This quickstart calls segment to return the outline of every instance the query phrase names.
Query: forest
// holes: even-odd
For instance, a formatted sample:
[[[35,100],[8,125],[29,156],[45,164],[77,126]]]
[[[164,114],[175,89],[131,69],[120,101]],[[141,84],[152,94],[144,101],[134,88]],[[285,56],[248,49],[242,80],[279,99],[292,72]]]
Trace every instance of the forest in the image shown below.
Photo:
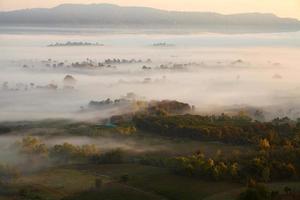
[[[232,194],[232,199],[286,199],[296,195],[299,187],[290,184],[299,182],[300,176],[300,121],[287,118],[277,118],[271,121],[261,121],[255,120],[248,116],[246,112],[241,111],[232,116],[225,114],[208,116],[196,114],[193,107],[188,104],[176,101],[163,100],[165,101],[135,102],[133,104],[144,105],[134,112],[113,116],[105,120],[111,123],[100,125],[92,123],[57,120],[34,122],[1,124],[1,134],[4,136],[14,131],[29,132],[33,130],[53,127],[62,129],[65,137],[85,136],[92,140],[85,144],[76,144],[69,141],[51,145],[47,141],[53,137],[52,133],[43,138],[38,134],[24,135],[10,146],[22,160],[22,165],[1,165],[0,170],[1,185],[6,188],[5,196],[13,196],[18,199],[55,199],[54,194],[55,189],[54,185],[40,186],[44,184],[28,182],[25,177],[30,177],[42,181],[43,173],[50,173],[46,176],[55,176],[50,172],[63,169],[68,173],[71,169],[77,173],[94,168],[108,167],[106,174],[113,168],[122,168],[129,165],[135,168],[162,170],[162,174],[177,178],[180,183],[182,179],[190,179],[196,182],[203,181],[213,184],[225,184],[234,185],[240,192]],[[110,195],[116,194],[128,196],[129,199],[137,199],[146,194],[130,194],[137,192],[129,191],[128,187],[136,187],[134,180],[139,178],[138,172],[122,173],[117,177],[108,177],[100,172],[90,172],[91,179],[87,190],[76,189],[76,192],[67,192],[59,197],[63,199],[83,199],[87,196],[103,195],[113,199],[121,199]],[[116,145],[108,148],[92,142],[100,138],[108,138],[112,141],[122,141],[122,143],[131,143],[125,140],[132,139],[135,143],[129,148],[123,148]],[[149,193],[163,199],[178,199],[187,198],[187,196],[178,198],[170,191],[159,192],[158,188],[151,188]],[[199,148],[209,144],[215,144],[215,151]],[[163,141],[159,144],[166,147],[158,146],[153,138]],[[270,186],[275,183],[281,184],[275,188]],[[59,177],[56,184],[60,185],[61,177]],[[133,197],[129,195],[136,195],[139,197]],[[71,185],[63,185],[67,188]],[[147,150],[146,146],[152,147]],[[233,148],[227,150],[228,146]]]

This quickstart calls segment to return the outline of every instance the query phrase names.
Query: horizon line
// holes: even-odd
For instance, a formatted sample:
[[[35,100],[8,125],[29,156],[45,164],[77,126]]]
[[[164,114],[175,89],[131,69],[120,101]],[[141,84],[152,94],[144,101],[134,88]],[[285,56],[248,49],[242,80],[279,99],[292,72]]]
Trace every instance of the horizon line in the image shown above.
[[[293,17],[281,16],[271,12],[261,12],[257,11],[241,12],[226,13],[222,12],[212,11],[203,11],[197,10],[199,11],[193,10],[184,10],[166,9],[158,8],[150,6],[129,5],[123,5],[111,3],[107,3],[103,2],[104,3],[64,3],[53,6],[45,7],[37,7],[25,8],[6,10],[1,10],[1,8],[0,7],[0,12],[11,12],[28,10],[41,9],[52,9],[65,5],[82,5],[86,6],[97,5],[108,5],[126,8],[146,8],[164,11],[171,12],[177,12],[196,13],[209,13],[218,14],[226,16],[244,14],[260,14],[273,15],[280,18],[287,19],[295,19],[299,21],[300,21],[300,18],[296,17]]]

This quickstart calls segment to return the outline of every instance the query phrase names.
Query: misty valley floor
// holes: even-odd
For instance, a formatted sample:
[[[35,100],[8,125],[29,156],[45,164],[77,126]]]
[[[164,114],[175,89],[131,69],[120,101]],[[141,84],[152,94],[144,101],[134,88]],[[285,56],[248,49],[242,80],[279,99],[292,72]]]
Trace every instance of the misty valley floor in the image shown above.
[[[300,32],[242,34],[184,33],[171,30],[149,30],[77,29],[52,28],[38,29],[24,28],[0,29],[0,200],[214,200],[280,200],[300,199],[300,60]]]
[[[7,148],[2,148],[1,157],[12,157],[6,161],[11,165],[15,163],[22,172],[9,181],[1,182],[0,199],[29,199],[33,198],[54,200],[58,199],[67,200],[96,200],[100,199],[121,200],[147,199],[152,200],[160,199],[181,200],[189,199],[194,200],[234,200],[246,187],[245,183],[225,180],[212,180],[181,174],[175,174],[163,165],[134,161],[143,157],[156,160],[177,156],[187,156],[199,151],[216,160],[220,159],[220,151],[223,158],[230,159],[235,152],[250,153],[257,152],[257,147],[252,145],[228,144],[222,142],[164,136],[159,135],[148,132],[139,131],[133,134],[123,135],[114,128],[96,126],[97,135],[91,130],[95,128],[94,123],[74,122],[66,120],[45,120],[32,122],[9,122],[0,124],[2,132],[2,147],[6,144]],[[94,164],[85,159],[72,159],[66,162],[49,162],[43,158],[38,157],[39,153],[21,152],[16,151],[13,155],[11,150],[16,149],[18,144],[23,145],[22,149],[27,151],[29,146],[23,146],[30,144],[34,149],[39,147],[39,141],[33,138],[38,138],[50,148],[60,144],[68,143],[80,146],[95,144],[104,153],[117,148],[124,149],[126,159],[122,161],[111,161],[104,163]],[[295,192],[300,192],[300,182],[290,180],[288,181],[276,181],[264,183],[269,189],[279,191],[282,195],[287,186]],[[80,127],[80,131],[75,131],[76,127]],[[101,179],[101,185],[96,183]],[[118,162],[113,165],[109,162]]]

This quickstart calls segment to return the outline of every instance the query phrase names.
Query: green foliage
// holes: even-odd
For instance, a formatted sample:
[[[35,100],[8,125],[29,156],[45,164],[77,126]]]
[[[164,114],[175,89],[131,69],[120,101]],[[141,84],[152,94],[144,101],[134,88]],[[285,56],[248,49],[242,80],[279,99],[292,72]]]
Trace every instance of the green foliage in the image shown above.
[[[98,148],[94,145],[84,145],[80,146],[74,145],[67,143],[65,143],[61,145],[56,145],[50,149],[50,158],[51,158],[58,161],[67,162],[73,161],[88,160],[92,157],[100,154],[100,152]]]
[[[0,126],[0,134],[4,134],[10,132],[11,130],[11,128],[7,126],[1,125]]]
[[[273,192],[269,190],[266,186],[262,185],[255,185],[257,186],[247,188],[246,191],[243,192],[239,195],[238,200],[274,200],[274,199],[276,196],[276,192]]]
[[[285,185],[284,190],[286,194],[290,194],[292,190],[290,187],[286,186]]]
[[[171,168],[173,172],[186,175],[198,177],[205,178],[209,180],[218,180],[233,179],[237,179],[239,176],[239,167],[237,163],[233,163],[220,161],[216,161],[210,158],[205,158],[204,154],[198,154],[187,157],[178,157],[174,159],[174,160],[169,163],[171,163],[169,167]]]
[[[102,154],[96,155],[91,158],[91,160],[93,163],[104,164],[114,164],[123,163],[125,160],[125,153],[120,149],[115,149],[113,150],[112,150]]]
[[[136,133],[137,130],[136,130],[135,126],[134,126],[130,124],[123,124],[123,125],[116,128],[116,131],[122,135],[131,135],[135,133]]]
[[[149,114],[159,115],[164,116],[169,114],[173,115],[174,114],[184,114],[192,111],[192,109],[190,105],[188,104],[176,101],[162,100],[164,101],[154,101],[150,102],[148,107],[146,111]]]
[[[207,158],[203,153],[199,152],[189,156],[182,156],[171,158],[144,156],[138,159],[141,164],[142,164],[168,168],[173,172],[177,174],[201,178],[202,179],[218,181],[224,180],[244,182],[250,178],[262,182],[267,182],[277,180],[296,180],[300,177],[298,175],[300,171],[299,162],[300,151],[291,150],[284,153],[281,151],[271,150],[266,153],[260,153],[262,152],[247,154],[241,154],[233,158],[228,158],[216,157],[215,159]]]
[[[48,154],[48,150],[45,144],[41,142],[38,138],[29,136],[25,137],[20,141],[16,144],[19,149],[20,153],[26,154],[28,155],[45,156],[45,158]]]
[[[193,115],[184,115],[168,116],[138,115],[133,119],[137,127],[143,130],[150,131],[154,133],[158,133],[162,135],[182,137],[190,138],[195,139],[218,140],[227,142],[238,143],[247,143],[248,133],[250,132],[246,131],[251,124],[248,120],[244,120],[243,118],[233,118],[223,115],[219,117],[213,116],[209,117]]]
[[[19,195],[21,200],[47,200],[47,198],[42,197],[37,190],[36,190],[32,188],[24,188],[19,191]]]
[[[250,118],[243,115],[231,116],[224,115],[216,116],[204,116],[187,114],[185,115],[160,115],[138,114],[133,117],[133,121],[138,128],[145,131],[166,136],[187,138],[214,141],[218,141],[235,144],[253,144],[261,147],[262,149],[267,150],[274,146],[278,145],[282,146],[283,145],[291,147],[289,148],[300,147],[297,141],[297,133],[300,132],[298,128],[294,125],[296,122],[278,119],[273,122],[264,122],[252,121]]]
[[[120,179],[121,182],[126,183],[129,181],[129,175],[127,174],[125,174],[121,176]]]

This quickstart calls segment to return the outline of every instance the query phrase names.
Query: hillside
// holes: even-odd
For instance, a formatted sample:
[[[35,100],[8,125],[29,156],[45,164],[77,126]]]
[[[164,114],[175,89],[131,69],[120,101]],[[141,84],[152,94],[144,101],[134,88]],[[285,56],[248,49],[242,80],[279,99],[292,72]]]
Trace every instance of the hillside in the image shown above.
[[[272,14],[254,13],[248,13],[228,15],[206,12],[190,12],[166,11],[152,8],[140,7],[125,7],[109,4],[91,4],[87,5],[81,4],[64,4],[53,8],[45,9],[38,8],[34,9],[19,10],[6,12],[0,12],[0,26],[19,26],[68,27],[89,27],[98,28],[102,27],[125,28],[170,28],[179,29],[184,28],[215,32],[271,32],[294,31],[300,30],[300,21],[289,18],[280,18]]]

